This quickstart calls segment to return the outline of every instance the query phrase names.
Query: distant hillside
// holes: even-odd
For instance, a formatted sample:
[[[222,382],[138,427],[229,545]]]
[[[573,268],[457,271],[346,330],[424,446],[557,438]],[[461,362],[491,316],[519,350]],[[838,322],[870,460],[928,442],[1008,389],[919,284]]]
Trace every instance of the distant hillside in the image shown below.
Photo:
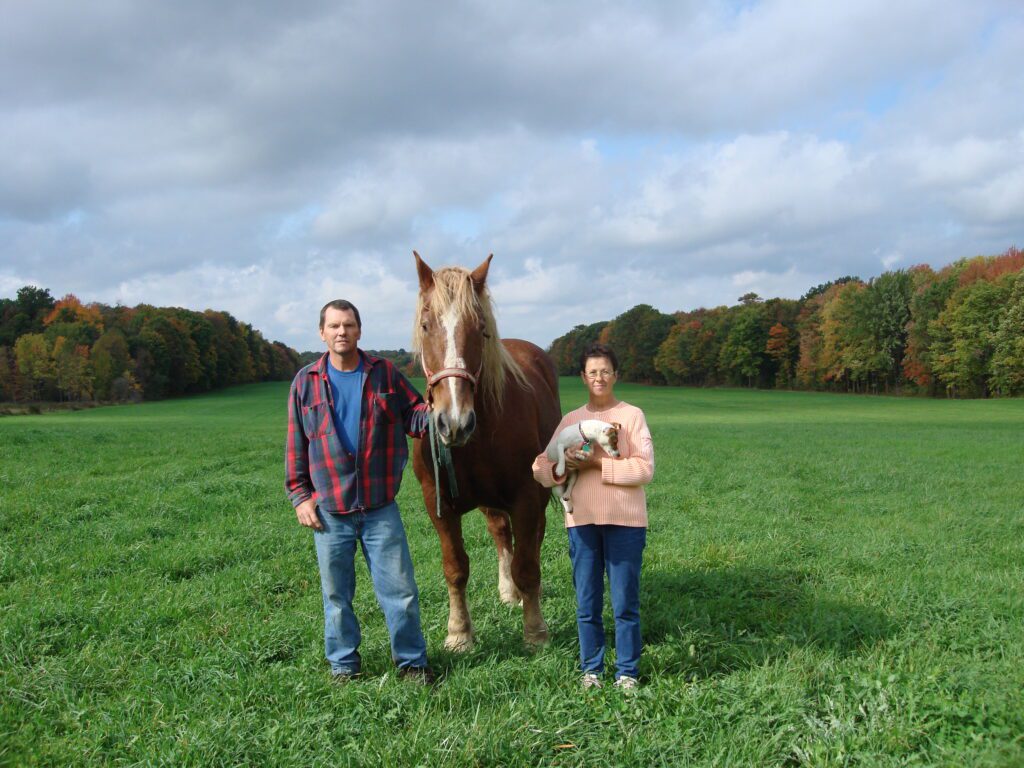
[[[562,375],[578,375],[580,354],[595,340],[610,345],[618,355],[622,380],[647,383],[700,386],[735,386],[863,392],[905,392],[937,396],[976,397],[1024,395],[1024,252],[1012,247],[1001,255],[961,259],[937,271],[925,265],[887,272],[866,282],[849,275],[809,289],[800,300],[762,298],[752,292],[738,298],[738,304],[666,314],[642,303],[605,322],[578,326],[554,341],[548,350]]]
[[[387,359],[393,362],[407,377],[421,377],[422,373],[418,361],[411,352],[407,352],[404,348],[396,350],[363,350],[368,354]],[[304,351],[298,354],[300,367],[316,361],[324,354],[324,350],[318,351]]]
[[[20,289],[15,299],[0,298],[0,401],[113,401],[148,400],[204,392],[231,385],[261,381],[290,379],[299,367],[299,353],[282,343],[267,341],[258,330],[225,312],[210,310],[200,312],[179,308],[146,305],[113,307],[98,303],[83,304],[73,293],[55,301],[48,290],[29,285]]]

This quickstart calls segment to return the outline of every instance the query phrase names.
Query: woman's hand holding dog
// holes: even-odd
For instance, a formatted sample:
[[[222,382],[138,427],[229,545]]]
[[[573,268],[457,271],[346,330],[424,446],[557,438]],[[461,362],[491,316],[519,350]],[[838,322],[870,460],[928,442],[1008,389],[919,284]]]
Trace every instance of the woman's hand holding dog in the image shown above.
[[[600,469],[602,456],[598,454],[600,450],[602,455],[604,453],[599,446],[592,445],[592,450],[586,453],[582,449],[584,444],[582,442],[565,452],[567,470],[571,470],[580,471],[592,468]]]

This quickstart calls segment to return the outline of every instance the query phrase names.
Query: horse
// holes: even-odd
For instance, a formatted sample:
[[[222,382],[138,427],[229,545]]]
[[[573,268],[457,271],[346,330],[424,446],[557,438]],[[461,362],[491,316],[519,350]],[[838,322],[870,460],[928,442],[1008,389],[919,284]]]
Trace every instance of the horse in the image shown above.
[[[432,270],[414,250],[419,286],[412,344],[427,378],[426,397],[441,451],[449,450],[455,483],[451,484],[446,470],[436,473],[429,438],[413,440],[413,468],[422,490],[425,506],[439,537],[449,597],[449,615],[445,648],[455,651],[469,650],[476,640],[465,593],[470,569],[462,533],[462,515],[478,507],[483,512],[497,551],[499,599],[508,605],[522,604],[524,642],[533,647],[548,640],[548,630],[540,608],[541,582],[540,552],[545,530],[545,515],[551,492],[533,480],[531,466],[534,458],[544,450],[561,417],[557,373],[549,356],[532,342],[499,338],[486,278],[493,254],[472,271],[457,266]]]

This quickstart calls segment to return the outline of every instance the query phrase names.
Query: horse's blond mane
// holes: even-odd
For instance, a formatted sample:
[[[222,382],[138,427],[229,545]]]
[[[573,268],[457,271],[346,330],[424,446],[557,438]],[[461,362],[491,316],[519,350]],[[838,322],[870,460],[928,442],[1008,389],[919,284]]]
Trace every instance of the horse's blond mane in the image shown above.
[[[433,287],[429,294],[429,307],[423,290],[419,293],[413,327],[413,351],[422,357],[424,334],[421,325],[421,318],[426,310],[439,318],[453,307],[464,321],[482,325],[485,335],[483,341],[483,357],[479,383],[479,392],[484,399],[498,406],[502,403],[508,373],[521,386],[525,388],[529,386],[525,373],[501,342],[497,329],[490,293],[486,286],[478,293],[474,286],[469,270],[459,267],[444,267],[433,272]]]

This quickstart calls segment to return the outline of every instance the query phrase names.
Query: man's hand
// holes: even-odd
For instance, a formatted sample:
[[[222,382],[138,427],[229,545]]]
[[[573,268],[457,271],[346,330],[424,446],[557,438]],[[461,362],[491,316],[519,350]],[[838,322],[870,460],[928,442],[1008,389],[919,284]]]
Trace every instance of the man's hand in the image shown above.
[[[588,469],[601,467],[601,458],[598,454],[599,447],[592,444],[592,450],[588,452],[582,451],[583,444],[582,442],[566,451],[566,469],[579,471]]]
[[[323,526],[318,517],[315,499],[311,497],[298,505],[295,509],[298,522],[302,525],[317,530],[323,530]]]

